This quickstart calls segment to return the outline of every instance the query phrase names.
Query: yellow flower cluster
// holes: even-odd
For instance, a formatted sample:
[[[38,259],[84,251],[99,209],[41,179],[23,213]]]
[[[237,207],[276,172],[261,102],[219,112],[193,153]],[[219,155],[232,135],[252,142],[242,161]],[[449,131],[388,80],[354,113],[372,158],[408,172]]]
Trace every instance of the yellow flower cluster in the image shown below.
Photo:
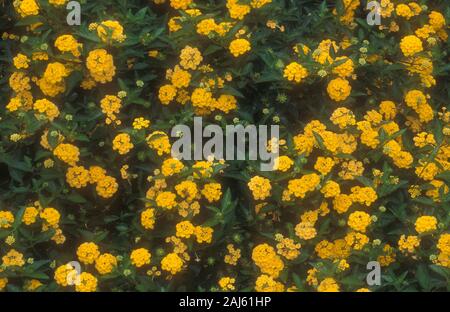
[[[60,112],[57,106],[52,102],[46,99],[42,99],[35,101],[33,105],[33,109],[38,113],[41,114],[46,117],[49,121],[52,121],[59,116]]]
[[[437,229],[437,221],[436,217],[432,216],[422,216],[416,219],[415,226],[416,231],[420,234],[427,232],[430,232]]]
[[[97,27],[97,33],[103,42],[107,42],[112,41],[122,42],[126,39],[126,35],[123,32],[123,28],[121,24],[117,21],[111,20],[105,20],[107,21],[102,21]]]
[[[150,264],[151,260],[151,255],[149,251],[145,248],[140,248],[132,251],[130,255],[131,263],[138,268],[139,268],[145,265]]]
[[[39,7],[36,1],[34,0],[21,0],[17,1],[14,1],[14,6],[17,12],[23,17],[31,16],[40,14],[39,13]]]
[[[0,183],[6,187],[0,212],[0,290],[59,291],[205,290],[210,291],[317,291],[321,292],[394,290],[441,290],[446,280],[439,272],[450,267],[450,235],[448,231],[450,113],[445,106],[446,85],[445,50],[448,39],[447,15],[431,9],[432,1],[379,1],[383,24],[371,30],[357,23],[356,16],[365,10],[361,0],[344,0],[320,13],[321,8],[305,2],[299,16],[311,11],[308,28],[290,16],[300,5],[292,0],[286,10],[278,0],[228,0],[205,6],[191,0],[153,0],[149,8],[140,11],[135,0],[103,12],[101,3],[83,8],[89,31],[58,26],[68,0],[17,0],[5,3],[5,21],[14,26],[0,36],[13,53],[0,86],[5,93],[1,115],[2,135],[0,161],[8,173]],[[195,116],[201,116],[208,125],[280,125],[280,138],[266,139],[261,146],[269,152],[279,151],[269,172],[258,169],[259,160],[236,162],[214,158],[187,161],[171,153],[175,139],[185,134],[170,132],[177,123],[191,126]],[[380,287],[360,285],[355,277],[368,261],[376,260],[396,277],[420,267],[423,275],[430,275],[435,283],[417,283],[414,274],[407,274],[399,285],[384,284]],[[81,262],[81,271],[67,262],[69,258]],[[54,281],[44,279],[51,268]],[[308,41],[294,42],[299,34]],[[323,27],[315,32],[309,25]],[[200,283],[193,276],[206,277]]]
[[[348,81],[348,80],[341,78],[337,78],[332,80],[328,83],[327,90],[328,94],[332,100],[336,101],[337,102],[343,101],[348,98],[351,92],[351,87]]]
[[[111,82],[115,74],[116,68],[114,64],[113,56],[104,49],[97,49],[89,52],[89,54],[86,60],[86,65],[89,71],[90,76],[97,82],[104,83]]]
[[[57,146],[53,151],[53,153],[57,158],[71,166],[75,166],[79,160],[79,157],[80,153],[78,147],[75,146],[71,144],[63,143]]]
[[[302,80],[308,76],[308,71],[300,64],[296,62],[293,62],[286,66],[284,70],[284,77],[290,81],[294,81],[298,83],[302,82],[300,81]]]
[[[116,135],[112,142],[113,146],[112,145],[113,150],[116,150],[120,155],[124,155],[128,153],[134,146],[132,142],[131,143],[131,138],[129,134],[125,133],[121,133],[117,135]]]
[[[423,47],[422,42],[419,38],[414,35],[410,35],[403,37],[400,43],[400,48],[402,52],[406,57],[415,55],[416,54],[422,51],[423,51]]]
[[[280,257],[276,253],[273,247],[272,247],[267,244],[260,244],[253,248],[252,255],[252,259],[255,263],[260,269],[262,273],[267,274],[273,278],[277,278],[282,270],[284,269],[284,264]]]
[[[263,200],[269,196],[270,196],[271,187],[270,180],[267,179],[259,176],[255,176],[248,182],[248,186],[251,191],[252,191],[253,197],[256,200]]]
[[[69,34],[65,35],[62,35],[58,37],[55,41],[54,46],[60,51],[64,53],[65,52],[70,52],[73,56],[78,57],[81,55],[80,50],[82,46],[77,40],[76,38]]]
[[[183,267],[184,263],[182,259],[175,253],[168,253],[161,261],[161,268],[166,271],[174,275],[181,271]]]
[[[100,255],[99,247],[94,243],[92,242],[85,242],[80,245],[77,250],[77,254],[79,261],[85,264],[93,264]]]
[[[236,39],[231,42],[229,46],[229,49],[231,53],[234,57],[237,57],[246,53],[251,50],[251,45],[249,41],[245,39],[239,38],[241,39]]]

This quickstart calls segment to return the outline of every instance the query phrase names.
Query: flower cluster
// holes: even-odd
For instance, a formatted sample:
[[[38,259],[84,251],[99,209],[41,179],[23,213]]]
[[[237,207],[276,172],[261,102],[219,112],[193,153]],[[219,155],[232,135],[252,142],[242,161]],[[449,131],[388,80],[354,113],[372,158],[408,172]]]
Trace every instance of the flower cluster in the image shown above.
[[[220,1],[180,0],[99,0],[83,7],[82,25],[66,25],[66,0],[19,0],[2,2],[2,51],[0,124],[0,291],[267,291],[446,291],[450,267],[450,234],[449,230],[450,114],[448,110],[448,23],[450,16],[445,1],[380,1],[381,25],[364,25],[368,12],[361,0],[315,1],[232,0]],[[233,160],[218,151],[201,159],[197,154],[207,150],[180,128],[196,130],[196,117],[202,117],[203,125],[226,131],[227,126],[279,126],[279,137],[266,137],[258,142],[258,152],[277,152],[267,171],[262,170],[263,157]],[[383,270],[383,285],[367,285],[362,275],[369,261],[378,261]],[[237,138],[250,145],[251,134]],[[194,157],[186,157],[188,146]]]

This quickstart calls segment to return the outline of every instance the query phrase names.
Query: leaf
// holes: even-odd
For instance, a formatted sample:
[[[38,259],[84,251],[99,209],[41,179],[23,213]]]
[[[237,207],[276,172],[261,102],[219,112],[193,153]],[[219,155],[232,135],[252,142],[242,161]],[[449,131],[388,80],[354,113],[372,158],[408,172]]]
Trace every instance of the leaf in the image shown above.
[[[87,200],[81,195],[77,193],[72,193],[67,196],[66,195],[66,199],[74,203],[81,204],[83,204],[87,202]]]
[[[425,265],[423,264],[419,264],[416,271],[416,277],[421,287],[426,291],[430,291],[431,286],[429,276]]]
[[[42,22],[46,22],[45,21],[42,16],[28,16],[23,18],[22,18],[14,25],[17,26],[26,26]]]
[[[203,54],[206,56],[211,55],[209,54],[213,54],[218,51],[222,50],[222,47],[217,45],[209,45],[207,49],[205,50]]]

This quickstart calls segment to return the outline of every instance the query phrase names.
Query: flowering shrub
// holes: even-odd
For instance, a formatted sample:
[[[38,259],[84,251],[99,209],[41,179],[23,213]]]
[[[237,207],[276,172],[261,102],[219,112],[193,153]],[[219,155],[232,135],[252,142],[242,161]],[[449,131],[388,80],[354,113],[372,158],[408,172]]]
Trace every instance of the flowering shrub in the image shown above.
[[[177,0],[81,1],[81,26],[67,24],[66,0],[17,0],[2,3],[1,24],[0,121],[0,290],[19,291],[310,291],[425,291],[448,290],[450,275],[449,188],[450,144],[448,25],[450,14],[447,1],[380,1],[381,25],[368,26],[364,0],[323,1],[245,0],[207,1]],[[267,149],[280,149],[272,171],[260,171],[259,161],[231,161],[220,159],[180,160],[170,153],[174,138],[170,131],[177,124],[193,125],[193,116],[202,116],[207,124],[280,125],[280,139],[267,141]],[[367,285],[367,262],[378,261],[381,267],[381,285]]]

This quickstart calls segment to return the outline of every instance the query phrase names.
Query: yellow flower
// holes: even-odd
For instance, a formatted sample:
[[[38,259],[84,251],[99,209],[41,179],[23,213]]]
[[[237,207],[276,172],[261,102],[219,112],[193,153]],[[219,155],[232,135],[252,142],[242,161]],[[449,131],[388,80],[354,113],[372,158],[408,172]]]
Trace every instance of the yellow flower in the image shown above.
[[[117,21],[109,20],[105,20],[107,21],[103,21],[98,25],[97,29],[97,33],[103,42],[108,42],[109,40],[113,41],[122,42],[126,39],[126,35],[123,34],[123,28],[121,24]]]
[[[36,290],[42,286],[44,285],[40,282],[40,281],[36,279],[32,279],[32,280],[27,281],[24,287],[27,291],[31,291],[31,292]]]
[[[52,227],[57,227],[60,219],[60,214],[56,209],[49,207],[51,208],[46,208],[41,211],[39,215],[41,219],[43,219],[46,223],[48,225]]]
[[[106,174],[106,170],[98,166],[91,166],[90,168],[89,166],[89,171],[90,183],[97,183],[104,178],[105,178]]]
[[[71,35],[60,35],[55,41],[54,45],[59,51],[64,52],[68,52],[72,53],[75,57],[81,56],[80,49],[83,46]]]
[[[196,225],[194,234],[195,234],[197,242],[200,243],[206,242],[207,243],[211,243],[212,239],[213,231],[214,230],[210,227],[197,226]]]
[[[44,73],[43,78],[44,79],[50,83],[55,84],[63,81],[63,79],[69,75],[69,71],[65,66],[64,64],[57,62],[53,62],[55,63],[50,63],[48,64]]]
[[[164,176],[168,177],[181,172],[182,171],[184,167],[183,163],[179,160],[175,158],[169,158],[164,161],[161,167],[161,171]]]
[[[79,161],[79,157],[80,153],[78,147],[75,146],[71,144],[67,144],[63,143],[64,144],[59,144],[53,151],[53,153],[57,158],[66,163],[72,166],[77,165],[75,164]]]
[[[408,56],[412,56],[419,52],[423,51],[422,41],[419,38],[414,35],[409,35],[404,37],[403,37],[400,43],[400,47],[403,54],[408,57]]]
[[[337,78],[330,81],[327,87],[327,92],[331,99],[332,99],[337,102],[346,100],[350,94],[352,89],[349,83],[346,79],[341,78]]]
[[[116,135],[112,142],[113,144],[113,150],[117,150],[120,155],[124,155],[128,153],[134,146],[132,142],[131,143],[131,138],[129,134],[125,133],[121,133],[121,134]]]
[[[65,83],[62,79],[58,82],[54,82],[50,81],[44,77],[35,82],[39,87],[44,95],[52,97],[54,97],[61,93],[65,91]]]
[[[27,69],[29,66],[29,62],[30,62],[29,58],[25,55],[21,53],[19,53],[13,59],[14,66],[18,69]]]
[[[113,57],[104,49],[97,49],[89,52],[89,54],[86,60],[86,65],[92,78],[97,82],[102,83],[111,82],[113,77],[115,76],[115,72],[116,68],[114,65]]]
[[[110,198],[117,192],[118,188],[118,184],[115,178],[110,176],[105,176],[97,181],[96,191],[98,195],[104,198]]]
[[[181,18],[180,16],[179,16],[175,16],[171,18],[170,18],[168,22],[168,27],[170,32],[175,32],[183,28],[182,27],[178,22]]]
[[[369,208],[371,204],[376,201],[378,197],[377,196],[376,192],[373,188],[369,187],[362,187],[356,186],[351,188],[352,195],[351,193],[350,197],[352,201],[352,202],[356,203],[365,204]]]
[[[236,98],[232,95],[221,94],[215,103],[215,108],[216,108],[225,113],[229,113],[231,110],[235,110],[237,107],[237,102]]]
[[[95,243],[91,242],[85,242],[80,245],[77,249],[77,254],[78,258],[82,263],[87,264],[93,264],[98,257],[100,256],[100,252],[98,247]]]
[[[26,74],[22,72],[13,72],[10,77],[9,80],[9,84],[11,88],[14,92],[19,93],[23,91],[27,91],[31,89],[30,80],[30,78],[26,76]]]
[[[321,173],[323,175],[327,175],[332,169],[335,164],[335,163],[332,158],[328,157],[320,157],[322,156],[318,157],[316,162],[314,166],[314,170],[315,169]]]
[[[290,81],[294,81],[299,84],[302,80],[308,76],[308,71],[300,64],[296,62],[291,63],[285,67],[283,76]]]
[[[9,211],[0,211],[0,229],[2,228],[6,229],[11,227],[14,222],[14,215]]]
[[[437,245],[437,247],[441,252],[446,254],[450,254],[450,233],[444,233],[440,235]]]
[[[204,178],[210,178],[213,171],[212,162],[206,161],[197,161],[192,167],[193,171],[194,169],[193,177],[197,179]]]
[[[161,261],[161,266],[162,270],[166,271],[174,275],[182,270],[184,264],[182,259],[175,253],[168,253]]]
[[[158,97],[162,104],[167,105],[174,99],[177,93],[177,89],[172,85],[168,84],[167,85],[163,85],[159,90],[159,94]]]
[[[333,68],[332,72],[342,78],[344,78],[348,77],[352,75],[354,70],[354,65],[353,61],[349,58],[345,56],[341,56],[343,57],[338,57],[334,60],[337,62],[343,62],[337,66]]]
[[[399,250],[403,252],[412,253],[414,252],[416,248],[420,245],[420,239],[416,236],[409,236],[401,235],[401,236],[398,242]]]
[[[249,189],[252,191],[253,197],[256,200],[263,200],[270,196],[271,189],[271,185],[269,180],[265,178],[258,176],[254,176],[256,177],[251,178],[248,184]]]
[[[351,196],[344,194],[338,194],[333,200],[333,207],[337,212],[341,214],[346,212],[350,207],[353,203]]]
[[[438,173],[439,173],[439,169],[437,165],[434,163],[422,163],[420,160],[419,163],[421,165],[416,166],[415,172],[418,177],[423,179],[424,180],[429,181],[433,180]]]
[[[197,48],[194,48],[189,46],[185,46],[182,50],[180,54],[180,65],[185,69],[190,69],[194,70],[198,68],[196,67],[202,62],[203,58],[200,52]]]
[[[169,210],[176,206],[177,204],[176,200],[176,196],[174,193],[167,191],[163,192],[161,192],[156,198],[156,203],[159,207],[164,208]]]
[[[168,135],[161,131],[153,131],[146,139],[147,143],[151,149],[155,149],[159,156],[160,156],[164,154],[170,153],[171,147]]]
[[[95,261],[95,267],[98,272],[102,275],[108,274],[112,272],[112,271],[117,265],[117,261],[116,257],[111,254],[107,253],[103,254],[101,254]]]
[[[314,238],[317,234],[317,232],[314,226],[311,222],[301,222],[297,224],[295,228],[295,232],[298,237],[304,240],[309,240]]]
[[[21,0],[17,1],[13,1],[15,2],[13,4],[16,10],[21,16],[21,17],[25,17],[39,14],[39,7],[36,1],[34,0]]]
[[[14,249],[10,249],[2,258],[2,266],[8,267],[13,266],[17,266],[21,267],[25,264],[25,260],[23,258],[23,254],[19,252]]]
[[[65,4],[68,0],[49,0],[49,3],[56,6],[61,6]]]
[[[344,237],[345,241],[349,246],[355,250],[360,250],[369,242],[369,238],[364,234],[356,232],[350,232]]]
[[[235,279],[230,277],[222,277],[218,282],[219,287],[224,291],[231,291],[235,290],[235,285],[234,287],[235,281]]]
[[[222,194],[221,187],[222,186],[218,183],[209,183],[205,184],[201,192],[202,195],[211,203],[219,200]]]
[[[428,15],[429,19],[429,24],[437,31],[441,29],[445,26],[446,22],[444,17],[441,13],[436,11],[433,11]]]
[[[433,231],[437,229],[437,221],[436,217],[432,216],[422,216],[416,219],[415,226],[416,231],[420,234]]]
[[[33,109],[39,113],[44,115],[51,121],[58,117],[60,113],[58,107],[52,102],[46,99],[36,100],[33,106]]]
[[[227,245],[228,255],[227,253],[224,257],[224,262],[231,265],[236,266],[238,261],[241,257],[241,250],[239,249],[235,249],[233,244],[229,244]]]
[[[143,248],[139,248],[132,251],[130,255],[131,263],[138,268],[139,268],[145,265],[150,264],[151,260],[151,254],[147,249]]]
[[[283,172],[285,172],[289,170],[294,163],[294,161],[290,158],[287,156],[280,156],[275,159],[273,169],[276,170]]]
[[[272,0],[251,0],[251,5],[253,8],[257,8],[257,9],[262,7],[272,2]]]
[[[192,0],[170,0],[170,6],[175,9],[179,10],[180,9],[185,11],[192,2]]]
[[[139,118],[135,118],[132,125],[134,129],[139,130],[148,128],[150,125],[150,121],[142,117],[137,117]]]
[[[196,27],[197,33],[203,35],[207,36],[212,32],[216,30],[218,26],[214,20],[213,18],[206,18],[208,19],[204,19],[198,23]]]
[[[229,46],[229,49],[231,53],[234,57],[238,57],[238,56],[242,55],[251,50],[251,45],[249,41],[245,39],[236,39],[232,41]]]
[[[299,243],[295,243],[293,239],[287,238],[286,238],[281,234],[277,234],[276,233],[275,238],[278,242],[276,246],[277,248],[277,253],[289,260],[293,260],[297,258],[300,254],[300,250],[301,244]]]
[[[251,8],[250,6],[243,4],[238,4],[238,0],[227,0],[226,8],[227,7],[229,11],[229,13],[231,18],[241,20],[250,12]]]
[[[265,274],[261,274],[257,279],[255,285],[255,290],[258,292],[283,292],[285,287],[284,286],[284,285],[279,282],[275,281],[272,277]]]
[[[155,210],[152,208],[148,208],[141,213],[140,221],[141,219],[141,224],[144,228],[149,230],[154,228],[155,220]]]
[[[57,284],[63,286],[67,286],[70,284],[68,283],[72,283],[76,282],[72,278],[76,278],[78,274],[74,267],[70,264],[68,263],[63,265],[62,265],[57,268],[54,273],[54,279]]]
[[[307,192],[314,191],[320,182],[320,176],[314,173],[310,174],[307,174],[298,179],[292,179],[288,181],[288,185],[285,191],[287,195],[293,195],[297,198],[304,198]]]
[[[72,187],[76,188],[80,188],[84,187],[90,182],[90,178],[89,171],[87,170],[82,166],[73,166],[75,167],[70,167],[67,171],[66,176],[66,180],[68,184]]]
[[[436,143],[434,136],[432,133],[422,132],[420,132],[413,138],[414,144],[417,147],[422,148],[428,145],[435,145]]]
[[[326,278],[322,281],[321,281],[317,288],[318,291],[321,292],[339,292],[340,290],[340,288],[336,281],[332,278]]]
[[[195,233],[195,226],[189,221],[181,221],[183,222],[179,222],[176,226],[176,236],[179,237],[184,238],[188,238]]]
[[[335,197],[339,195],[340,195],[340,188],[339,184],[331,180],[328,180],[321,189],[321,193],[324,194],[325,199],[326,198]]]
[[[383,115],[386,120],[390,120],[394,119],[397,113],[397,111],[395,103],[391,101],[381,101],[379,108],[380,106],[379,112]]]
[[[215,103],[211,92],[208,91],[204,88],[197,88],[192,92],[191,99],[192,105],[197,108],[213,109]]]
[[[396,8],[396,14],[399,16],[401,16],[408,20],[415,15],[413,11],[412,11],[408,5],[404,4],[398,4]]]
[[[371,219],[370,215],[362,211],[356,211],[352,213],[351,213],[348,218],[348,223],[349,227],[356,231],[362,232],[362,233],[366,232],[367,227],[371,224]]]
[[[267,274],[273,278],[277,278],[282,270],[284,269],[284,264],[280,257],[276,253],[273,247],[267,244],[260,244],[253,248],[252,255],[252,259],[255,263],[260,269],[262,273]]]
[[[76,283],[75,290],[78,292],[95,292],[97,288],[97,278],[91,274],[87,272],[83,272],[79,275],[80,283]]]
[[[356,120],[354,115],[353,112],[348,109],[344,107],[340,107],[335,110],[332,114],[330,118],[331,121],[341,129],[344,129],[348,127],[348,126],[352,126],[356,124]]]
[[[198,189],[196,183],[192,181],[187,180],[181,182],[175,186],[176,193],[178,194],[181,198],[186,199],[187,202],[191,202],[196,197],[198,193]]]
[[[120,111],[122,104],[122,102],[120,98],[114,95],[107,95],[100,101],[100,105],[103,113],[107,116],[106,120],[106,124],[109,124],[114,121],[116,124],[120,124],[120,123],[117,119],[116,113],[117,115]]]
[[[35,223],[36,221],[36,219],[39,214],[38,208],[37,210],[36,207],[27,207],[24,212],[22,219],[22,222],[27,225],[30,225]],[[0,218],[1,220],[1,216]]]

